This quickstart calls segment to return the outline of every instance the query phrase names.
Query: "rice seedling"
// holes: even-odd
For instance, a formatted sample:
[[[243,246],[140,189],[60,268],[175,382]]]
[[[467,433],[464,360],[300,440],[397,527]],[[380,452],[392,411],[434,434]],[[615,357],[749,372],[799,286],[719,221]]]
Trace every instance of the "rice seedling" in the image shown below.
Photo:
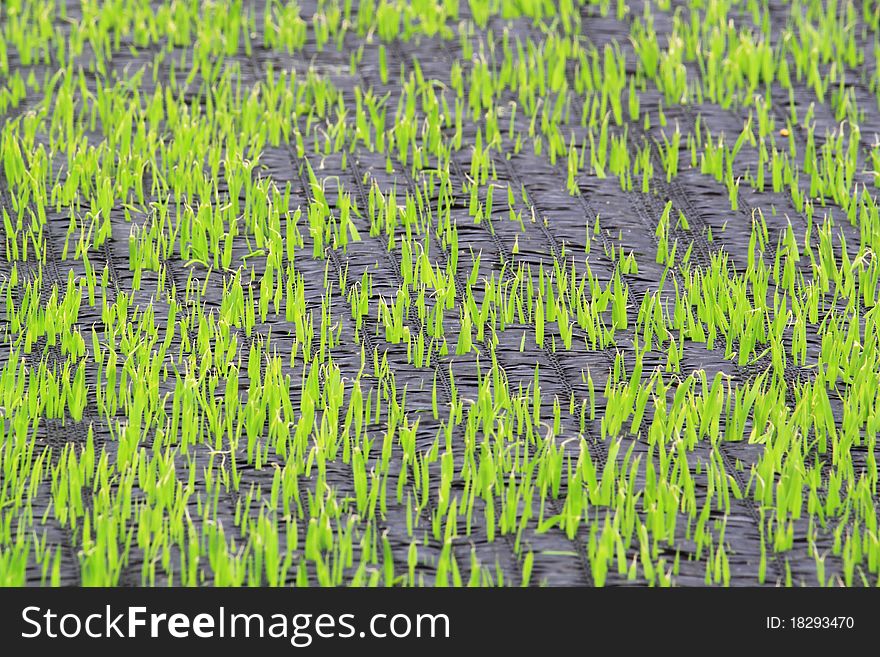
[[[0,582],[6,585],[528,586],[550,584],[732,585],[876,585],[878,578],[876,438],[880,403],[878,148],[873,144],[880,85],[866,66],[878,17],[865,2],[711,0],[678,7],[654,0],[635,10],[621,2],[337,2],[195,3],[131,1],[73,6],[54,0],[15,0],[0,8],[0,212],[2,216],[0,406]]]

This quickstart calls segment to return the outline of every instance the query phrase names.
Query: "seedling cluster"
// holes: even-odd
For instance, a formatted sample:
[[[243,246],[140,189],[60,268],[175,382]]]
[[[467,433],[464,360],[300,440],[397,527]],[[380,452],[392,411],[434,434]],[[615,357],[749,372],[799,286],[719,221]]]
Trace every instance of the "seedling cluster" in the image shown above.
[[[0,13],[0,585],[434,586],[607,585],[877,585],[880,580],[877,437],[880,426],[880,76],[880,8],[870,0],[643,0],[440,0],[68,1],[7,0]]]

